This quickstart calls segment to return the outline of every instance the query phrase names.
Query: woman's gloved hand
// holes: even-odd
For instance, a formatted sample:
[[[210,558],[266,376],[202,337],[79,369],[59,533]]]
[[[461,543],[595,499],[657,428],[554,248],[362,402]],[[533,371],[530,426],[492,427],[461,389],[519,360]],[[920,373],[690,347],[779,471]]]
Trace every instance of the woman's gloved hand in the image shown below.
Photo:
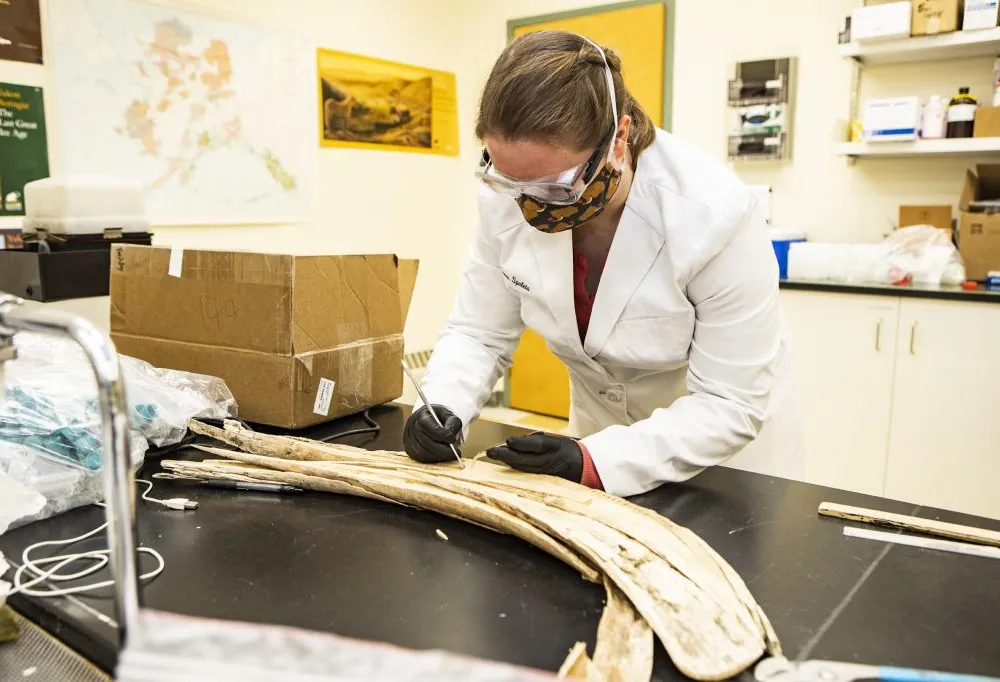
[[[514,468],[525,472],[558,476],[576,483],[581,483],[584,472],[584,454],[579,443],[571,438],[540,432],[524,436],[512,437],[506,440],[506,444],[488,449],[487,454],[490,458],[501,461]]]
[[[437,463],[454,460],[455,456],[450,446],[458,446],[463,426],[461,421],[449,408],[439,405],[432,406],[443,426],[439,426],[427,406],[422,406],[412,412],[405,424],[403,435],[403,446],[406,453],[415,460],[422,463]]]

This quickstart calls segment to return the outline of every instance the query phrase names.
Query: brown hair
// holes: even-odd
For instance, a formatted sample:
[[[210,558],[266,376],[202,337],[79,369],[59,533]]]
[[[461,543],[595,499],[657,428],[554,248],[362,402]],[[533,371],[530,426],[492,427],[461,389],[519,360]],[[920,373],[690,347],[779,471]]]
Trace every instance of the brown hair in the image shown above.
[[[593,149],[605,143],[618,123],[613,121],[603,60],[594,46],[579,35],[567,31],[543,30],[524,35],[511,42],[496,61],[481,96],[475,133],[480,140],[490,135],[511,139],[531,139],[560,145],[579,151]],[[621,71],[621,58],[609,48],[603,47],[612,75],[619,116],[628,115],[632,120],[629,138],[634,159],[655,140],[655,127],[647,114],[627,89]]]

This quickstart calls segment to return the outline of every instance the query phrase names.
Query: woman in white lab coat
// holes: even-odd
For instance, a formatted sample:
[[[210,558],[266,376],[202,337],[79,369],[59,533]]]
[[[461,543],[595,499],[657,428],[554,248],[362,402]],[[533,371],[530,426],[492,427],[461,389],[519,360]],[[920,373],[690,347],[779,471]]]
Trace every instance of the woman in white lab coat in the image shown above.
[[[553,474],[622,496],[644,492],[670,481],[682,481],[733,457],[735,466],[795,477],[801,462],[801,439],[791,392],[790,362],[778,303],[778,271],[762,213],[751,191],[724,166],[655,127],[624,85],[619,57],[576,34],[546,30],[518,38],[506,48],[494,66],[481,99],[476,131],[485,147],[479,169],[481,223],[472,246],[453,313],[433,353],[422,387],[444,426],[422,405],[410,416],[404,431],[404,448],[416,460],[433,463],[454,458],[450,448],[478,414],[510,360],[525,325],[537,331],[568,368],[571,382],[570,438],[544,433],[511,439],[488,454],[522,471]]]

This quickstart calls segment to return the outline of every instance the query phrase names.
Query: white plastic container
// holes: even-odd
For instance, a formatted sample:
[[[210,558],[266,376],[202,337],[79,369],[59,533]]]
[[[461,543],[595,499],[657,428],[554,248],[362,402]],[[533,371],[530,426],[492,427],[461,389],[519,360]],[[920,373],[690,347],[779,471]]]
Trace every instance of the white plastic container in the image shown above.
[[[998,24],[998,18],[1000,18],[1000,2],[997,0],[965,0],[965,8],[964,15],[963,30],[985,30],[995,28]]]
[[[931,97],[924,107],[922,122],[922,131],[921,135],[922,139],[941,139],[946,137],[947,127],[947,105],[943,99],[936,95]]]
[[[80,176],[52,177],[25,184],[24,193],[26,214],[23,220],[24,233],[35,233],[40,230],[59,235],[100,234],[110,229],[115,229],[130,233],[149,231],[150,223],[146,213],[144,190],[140,183],[116,177],[78,175]]]
[[[993,107],[1000,107],[1000,56],[994,61],[993,76],[994,87],[993,102]]]
[[[851,17],[851,31],[852,41],[859,42],[900,38],[906,38],[910,36],[912,13],[912,5],[910,1],[904,1],[858,8],[853,11]]]

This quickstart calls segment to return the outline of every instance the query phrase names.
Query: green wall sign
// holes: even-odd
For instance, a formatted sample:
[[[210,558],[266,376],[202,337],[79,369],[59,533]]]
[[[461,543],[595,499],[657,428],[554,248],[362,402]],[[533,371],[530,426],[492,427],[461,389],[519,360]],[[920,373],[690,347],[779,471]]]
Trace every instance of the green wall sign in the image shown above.
[[[0,83],[0,216],[24,215],[24,185],[29,182],[49,176],[49,167],[42,91],[39,87]]]

